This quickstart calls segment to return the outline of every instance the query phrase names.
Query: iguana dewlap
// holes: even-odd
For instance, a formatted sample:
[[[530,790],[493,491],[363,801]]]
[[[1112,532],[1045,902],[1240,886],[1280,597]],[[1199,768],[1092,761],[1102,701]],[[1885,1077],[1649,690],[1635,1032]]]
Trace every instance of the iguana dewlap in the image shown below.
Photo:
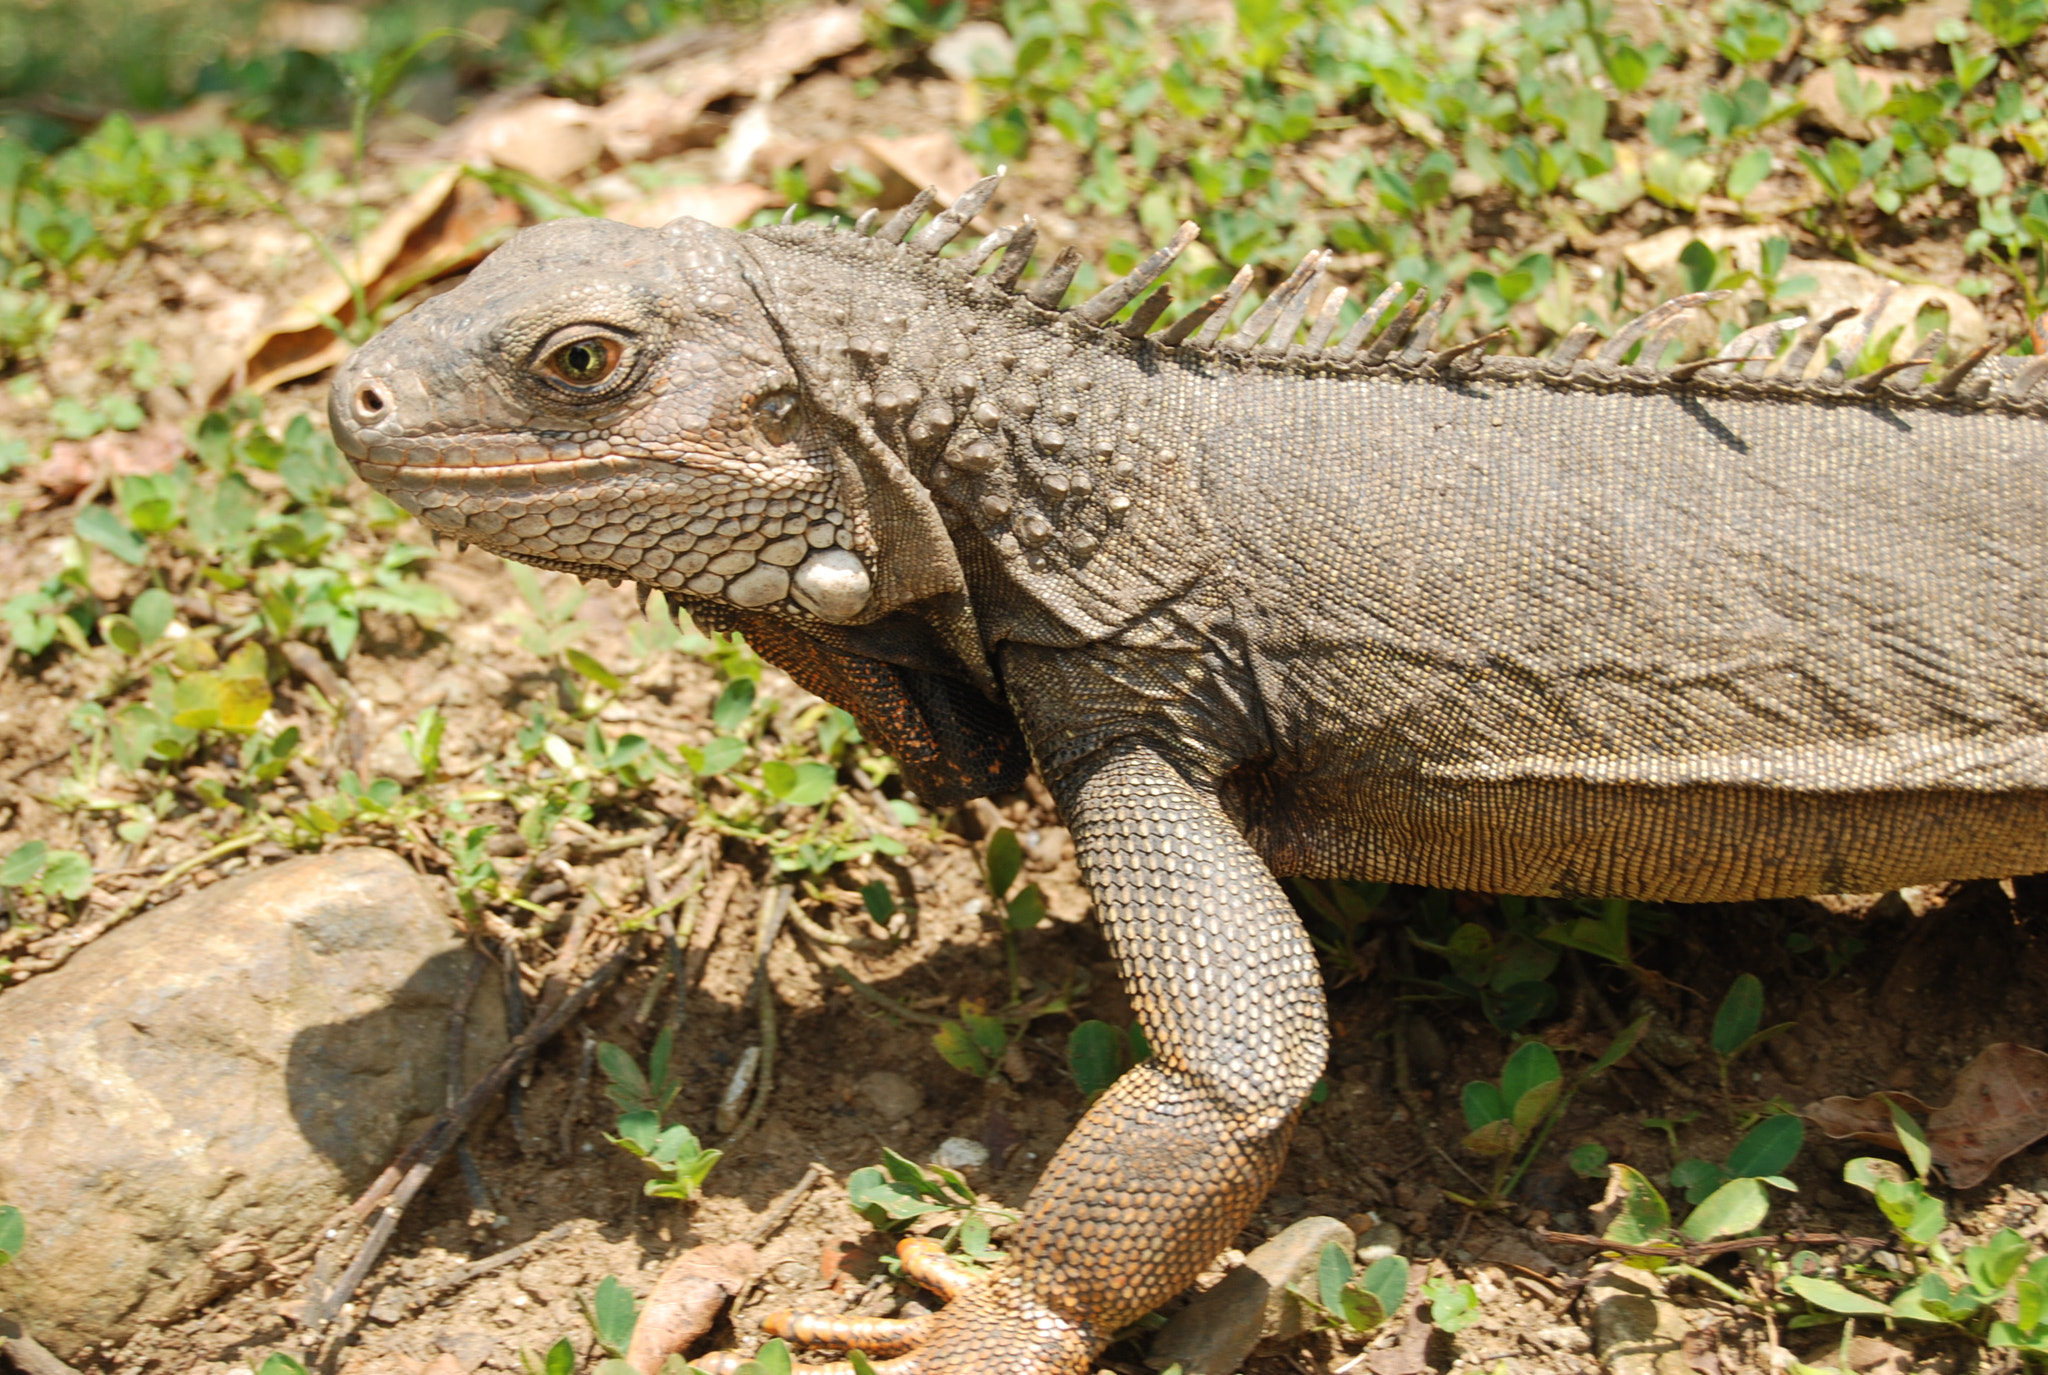
[[[1582,332],[1543,362],[1429,347],[1439,313],[1381,298],[1341,340],[1319,255],[1227,337],[1244,279],[1158,336],[1159,294],[1115,324],[1189,233],[1089,303],[1061,310],[1071,256],[1021,291],[1030,223],[951,261],[937,253],[994,193],[993,178],[914,234],[928,195],[877,230],[794,225],[735,234],[686,220],[657,231],[584,220],[535,227],[365,346],[334,382],[332,428],[361,473],[435,531],[532,564],[655,586],[709,626],[733,627],[902,758],[908,783],[933,803],[1016,785],[1029,745],[1063,809],[1107,934],[1155,1052],[1090,1109],[1039,1181],[1003,1269],[910,1334],[922,1344],[887,1368],[953,1375],[1078,1373],[1114,1331],[1180,1290],[1239,1232],[1275,1176],[1297,1109],[1324,1065],[1325,1020],[1316,964],[1276,873],[1353,876],[1505,892],[1720,901],[2048,870],[2048,392],[2041,358],[1803,381],[1817,331],[1776,364],[1736,357],[1661,371],[1621,363],[1636,340],[1654,360],[1687,299],[1659,309],[1589,356]]]

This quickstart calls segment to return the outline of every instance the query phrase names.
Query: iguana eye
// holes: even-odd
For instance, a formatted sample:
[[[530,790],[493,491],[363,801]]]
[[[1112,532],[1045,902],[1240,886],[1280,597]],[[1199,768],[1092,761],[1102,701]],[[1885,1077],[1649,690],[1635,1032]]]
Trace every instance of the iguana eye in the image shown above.
[[[624,350],[617,341],[600,336],[590,336],[561,345],[548,355],[543,365],[545,370],[560,380],[581,387],[588,387],[602,381],[616,369]]]
[[[788,442],[798,425],[800,418],[800,405],[798,396],[792,391],[776,391],[765,396],[755,403],[754,412],[756,426],[763,437],[771,444],[780,445]]]

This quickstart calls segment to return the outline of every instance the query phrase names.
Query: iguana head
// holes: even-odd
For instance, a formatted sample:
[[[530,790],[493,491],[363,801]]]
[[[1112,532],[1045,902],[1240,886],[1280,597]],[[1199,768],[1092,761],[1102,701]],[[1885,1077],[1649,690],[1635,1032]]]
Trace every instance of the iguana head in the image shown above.
[[[736,235],[685,220],[658,232],[605,221],[557,221],[529,230],[495,253],[457,289],[431,300],[366,345],[337,377],[329,406],[334,435],[364,476],[434,531],[534,565],[638,583],[748,611],[799,610],[836,625],[862,619],[876,593],[826,434],[811,422],[781,340],[746,278]]]
[[[789,283],[772,289],[743,236],[686,219],[654,231],[596,219],[547,223],[515,236],[454,289],[430,300],[368,342],[337,374],[328,406],[334,437],[362,476],[434,531],[531,565],[656,587],[712,628],[740,630],[809,689],[850,710],[928,801],[948,801],[1018,785],[1026,755],[983,654],[959,566],[930,498],[874,433],[846,388],[826,386],[816,364],[800,369]]]

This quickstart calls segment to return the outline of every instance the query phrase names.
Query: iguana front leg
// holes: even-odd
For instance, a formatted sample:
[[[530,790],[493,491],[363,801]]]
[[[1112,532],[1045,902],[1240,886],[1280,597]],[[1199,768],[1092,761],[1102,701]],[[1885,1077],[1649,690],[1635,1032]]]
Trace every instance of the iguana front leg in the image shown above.
[[[1105,751],[1054,784],[1109,942],[1154,1052],[1092,1106],[1046,1168],[1008,1245],[1009,1259],[991,1279],[963,1293],[931,1319],[922,1345],[888,1369],[925,1375],[1078,1375],[1119,1329],[1183,1289],[1239,1232],[1272,1184],[1301,1104],[1324,1065],[1328,1033],[1319,974],[1308,942],[1277,882],[1214,801],[1148,745],[1124,744]]]

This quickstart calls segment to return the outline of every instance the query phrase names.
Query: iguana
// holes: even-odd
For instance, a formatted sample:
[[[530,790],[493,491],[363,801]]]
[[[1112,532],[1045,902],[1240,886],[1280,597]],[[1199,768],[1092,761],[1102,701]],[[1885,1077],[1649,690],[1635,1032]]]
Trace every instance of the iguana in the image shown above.
[[[332,431],[361,474],[434,531],[533,565],[656,587],[707,626],[734,629],[900,758],[907,784],[931,804],[1014,787],[1033,757],[1062,809],[1102,923],[1154,1053],[1097,1100],[1043,1172],[998,1272],[907,1330],[782,1319],[782,1330],[902,1351],[885,1369],[936,1375],[1070,1375],[1117,1331],[1185,1286],[1235,1238],[1274,1179],[1299,1108],[1325,1063],[1326,1017],[1315,957],[1275,874],[1357,877],[1497,892],[1708,902],[2048,870],[2048,358],[1907,362],[1856,378],[1815,356],[1825,320],[1784,342],[1745,334],[1724,356],[1658,369],[1672,326],[1703,297],[1670,301],[1603,342],[1582,326],[1543,360],[1431,344],[1447,298],[1380,296],[1340,338],[1341,299],[1318,252],[1228,335],[1249,274],[1155,334],[1168,300],[1155,285],[1194,226],[1083,304],[1063,306],[1078,263],[1071,249],[1025,287],[1035,233],[1029,219],[950,259],[940,254],[995,194],[991,177],[919,229],[933,194],[846,228],[799,222],[735,233],[685,219],[656,230],[586,219],[535,226],[364,346],[333,382]]]

